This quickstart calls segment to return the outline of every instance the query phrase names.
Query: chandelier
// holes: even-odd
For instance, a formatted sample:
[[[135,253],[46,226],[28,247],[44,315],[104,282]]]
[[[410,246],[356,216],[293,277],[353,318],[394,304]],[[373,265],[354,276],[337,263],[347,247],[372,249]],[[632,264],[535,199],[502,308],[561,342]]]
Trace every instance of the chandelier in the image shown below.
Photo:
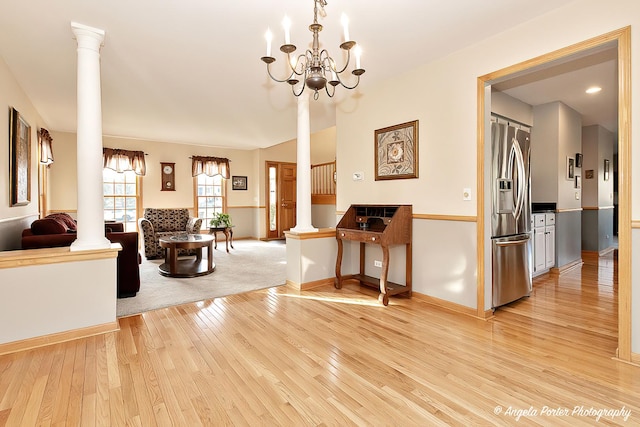
[[[355,41],[350,40],[348,30],[348,21],[343,14],[342,20],[345,41],[339,47],[347,52],[347,58],[344,67],[338,69],[336,62],[325,49],[320,50],[319,33],[323,27],[318,22],[318,12],[322,17],[326,16],[324,8],[327,4],[326,0],[314,0],[314,21],[308,28],[313,34],[313,39],[311,49],[307,49],[305,53],[297,56],[292,55],[297,47],[290,42],[290,23],[286,15],[283,23],[285,34],[285,42],[279,50],[287,55],[289,74],[285,79],[277,79],[271,72],[270,65],[277,60],[271,55],[271,45],[272,35],[268,29],[266,36],[267,42],[267,55],[260,58],[266,65],[269,76],[275,81],[281,83],[285,82],[291,85],[293,94],[299,97],[307,86],[314,91],[314,99],[317,100],[319,95],[318,91],[324,89],[329,97],[334,97],[335,87],[339,85],[347,89],[353,89],[357,87],[360,81],[360,76],[366,71],[360,67],[360,56],[361,52]],[[344,82],[345,73],[350,62],[352,49],[354,50],[355,62],[355,67],[350,73],[357,77],[354,85],[350,86]],[[300,90],[296,92],[296,85],[302,81]]]

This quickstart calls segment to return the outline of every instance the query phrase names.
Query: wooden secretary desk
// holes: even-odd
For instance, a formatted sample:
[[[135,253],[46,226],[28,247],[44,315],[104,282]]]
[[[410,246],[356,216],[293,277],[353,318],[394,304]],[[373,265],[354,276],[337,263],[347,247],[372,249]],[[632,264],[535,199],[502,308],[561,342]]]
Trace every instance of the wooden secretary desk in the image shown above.
[[[389,303],[389,295],[404,294],[410,298],[412,294],[412,205],[351,205],[338,224],[336,230],[336,236],[338,245],[335,287],[340,290],[343,280],[356,279],[363,285],[380,289],[379,297],[385,306]],[[406,251],[406,281],[404,285],[388,281],[389,257],[389,247],[394,245],[405,245]],[[360,242],[360,273],[343,276],[341,272],[344,240]],[[365,275],[365,249],[367,244],[375,244],[381,247],[383,256],[380,279]]]

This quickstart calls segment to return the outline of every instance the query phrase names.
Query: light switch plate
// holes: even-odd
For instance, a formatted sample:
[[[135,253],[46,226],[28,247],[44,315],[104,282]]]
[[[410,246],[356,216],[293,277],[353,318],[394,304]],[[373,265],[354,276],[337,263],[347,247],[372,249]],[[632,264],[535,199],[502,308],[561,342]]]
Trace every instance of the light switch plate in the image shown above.
[[[466,201],[470,201],[471,199],[471,189],[469,188],[463,188],[463,200]]]
[[[353,180],[356,181],[360,181],[364,179],[364,173],[362,172],[354,172],[353,175]]]

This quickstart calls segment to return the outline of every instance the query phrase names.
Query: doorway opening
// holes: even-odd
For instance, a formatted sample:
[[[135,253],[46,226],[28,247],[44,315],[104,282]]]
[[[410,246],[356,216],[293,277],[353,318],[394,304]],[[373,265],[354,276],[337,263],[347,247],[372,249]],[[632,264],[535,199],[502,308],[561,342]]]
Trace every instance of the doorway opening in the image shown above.
[[[491,261],[487,232],[489,228],[490,210],[490,191],[487,167],[490,147],[484,142],[489,140],[490,94],[492,85],[517,77],[590,55],[598,51],[614,46],[617,52],[617,67],[618,83],[617,88],[618,122],[618,248],[618,341],[617,358],[631,362],[631,221],[630,217],[631,183],[629,177],[631,168],[630,149],[631,145],[630,120],[630,81],[630,27],[621,29],[491,73],[478,78],[478,144],[477,157],[478,179],[478,207],[478,274],[477,313],[479,317],[487,318],[490,314],[489,308],[491,297]]]
[[[296,223],[296,179],[297,163],[265,161],[266,183],[266,193],[265,197],[266,203],[266,239],[285,239],[284,232],[294,227]]]

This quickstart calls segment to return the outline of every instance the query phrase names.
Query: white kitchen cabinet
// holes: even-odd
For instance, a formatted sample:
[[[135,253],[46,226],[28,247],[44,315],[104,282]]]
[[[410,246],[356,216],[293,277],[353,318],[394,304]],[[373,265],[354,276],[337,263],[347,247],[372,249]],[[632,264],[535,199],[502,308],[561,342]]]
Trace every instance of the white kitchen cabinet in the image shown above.
[[[534,228],[533,238],[534,242],[533,247],[534,269],[533,270],[534,274],[545,269],[546,267],[546,262],[545,251],[546,253],[545,229],[543,226]]]
[[[533,254],[534,266],[533,275],[534,277],[547,271],[555,265],[555,214],[551,213],[533,214],[533,221],[534,225],[533,232]]]
[[[545,268],[549,269],[555,266],[555,226],[545,226],[545,260],[546,258]]]

